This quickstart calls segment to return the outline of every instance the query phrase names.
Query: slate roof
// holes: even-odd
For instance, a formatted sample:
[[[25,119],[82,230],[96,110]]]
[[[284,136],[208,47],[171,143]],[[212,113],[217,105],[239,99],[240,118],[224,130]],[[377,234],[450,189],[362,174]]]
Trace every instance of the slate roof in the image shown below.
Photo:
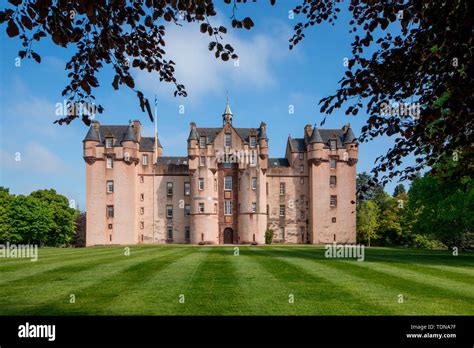
[[[198,137],[205,136],[207,137],[207,144],[212,144],[219,133],[223,128],[195,128]],[[233,128],[238,134],[244,141],[244,142],[249,143],[249,139],[251,135],[258,137],[259,133],[259,128]],[[193,139],[196,135],[192,129],[188,138],[189,139]]]
[[[105,138],[111,136],[115,139],[114,146],[120,146],[120,144],[126,137],[127,131],[130,126],[124,125],[100,125],[98,134],[95,130],[91,131],[94,125],[92,125],[87,134],[84,140],[95,140],[90,137],[95,137],[94,132],[98,135],[98,139],[95,141],[99,141],[99,146],[105,146]],[[144,137],[142,136],[140,140],[140,151],[153,151],[154,137]],[[162,146],[158,137],[158,147],[162,147]]]
[[[158,165],[179,165],[188,166],[188,158],[186,157],[170,156],[166,156],[164,157],[158,157],[157,162]]]
[[[268,166],[271,167],[289,167],[290,165],[287,159],[285,158],[268,158]]]
[[[350,128],[346,134],[343,129],[318,129],[318,132],[324,144],[324,148],[329,148],[329,140],[335,138],[337,141],[337,148],[344,148],[344,144],[356,140],[353,132]],[[290,142],[290,146],[292,151],[302,152],[306,151],[307,147],[307,140],[303,138],[289,138]]]

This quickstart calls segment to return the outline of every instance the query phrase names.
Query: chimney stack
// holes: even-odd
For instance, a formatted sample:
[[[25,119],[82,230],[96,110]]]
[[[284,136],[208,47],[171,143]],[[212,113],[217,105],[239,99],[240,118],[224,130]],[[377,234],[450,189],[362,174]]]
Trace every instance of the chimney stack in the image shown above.
[[[135,137],[136,138],[139,143],[141,139],[141,122],[138,120],[133,120],[133,126]]]
[[[309,124],[307,124],[304,129],[305,137],[310,138],[312,134],[312,126]]]
[[[350,127],[350,123],[348,123],[343,126],[344,133],[348,133],[347,132]]]

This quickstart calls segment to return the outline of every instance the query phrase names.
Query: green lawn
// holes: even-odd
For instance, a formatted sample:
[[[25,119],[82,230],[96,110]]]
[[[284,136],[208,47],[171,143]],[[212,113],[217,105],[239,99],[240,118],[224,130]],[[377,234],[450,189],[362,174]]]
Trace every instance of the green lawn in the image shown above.
[[[325,259],[323,247],[303,246],[276,246],[262,247],[240,246],[240,256],[234,256],[234,247],[165,246],[132,246],[130,256],[124,256],[124,247],[99,247],[75,249],[40,248],[38,262],[22,259],[0,259],[0,315],[312,315],[474,315],[474,253],[468,253],[452,256],[450,252],[383,248],[366,248],[365,261],[342,259]],[[75,294],[76,303],[70,303],[70,294]],[[184,303],[179,303],[180,295],[184,295]],[[403,295],[403,303],[399,303],[399,295]],[[290,303],[291,294],[295,303]]]

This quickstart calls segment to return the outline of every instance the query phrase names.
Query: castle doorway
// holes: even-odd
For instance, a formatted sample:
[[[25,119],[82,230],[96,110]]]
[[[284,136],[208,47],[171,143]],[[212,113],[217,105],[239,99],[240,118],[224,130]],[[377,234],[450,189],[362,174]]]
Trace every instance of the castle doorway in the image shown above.
[[[233,230],[230,228],[225,228],[224,233],[224,244],[232,244],[233,242]]]

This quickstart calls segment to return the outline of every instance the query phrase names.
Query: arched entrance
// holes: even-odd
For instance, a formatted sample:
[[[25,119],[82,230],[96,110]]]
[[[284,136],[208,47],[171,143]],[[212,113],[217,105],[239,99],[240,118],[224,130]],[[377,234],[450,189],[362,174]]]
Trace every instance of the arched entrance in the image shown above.
[[[232,228],[225,228],[224,231],[224,244],[233,244],[233,232]]]

